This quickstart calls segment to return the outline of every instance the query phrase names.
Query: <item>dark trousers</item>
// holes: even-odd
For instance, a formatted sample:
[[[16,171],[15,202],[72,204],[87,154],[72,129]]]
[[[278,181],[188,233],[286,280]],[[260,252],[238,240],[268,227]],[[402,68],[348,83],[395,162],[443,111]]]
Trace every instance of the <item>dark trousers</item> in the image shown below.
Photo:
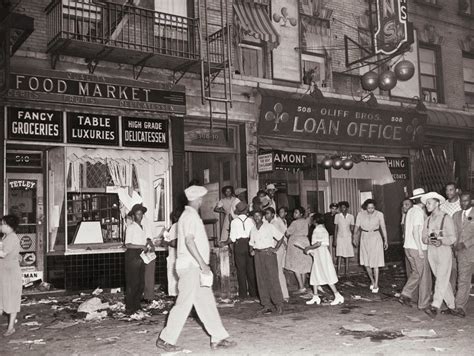
[[[257,290],[255,272],[255,267],[254,258],[250,255],[249,250],[249,238],[239,238],[234,244],[234,254],[239,290],[239,298],[245,298],[248,296],[253,297],[257,297]]]
[[[264,307],[269,308],[273,305],[277,306],[283,304],[283,298],[279,278],[277,257],[275,253],[267,250],[256,250],[255,257],[255,264],[258,289],[261,303]]]
[[[140,256],[142,249],[127,249],[125,252],[125,304],[127,313],[133,313],[140,309],[141,305],[140,304],[144,288],[144,263]]]

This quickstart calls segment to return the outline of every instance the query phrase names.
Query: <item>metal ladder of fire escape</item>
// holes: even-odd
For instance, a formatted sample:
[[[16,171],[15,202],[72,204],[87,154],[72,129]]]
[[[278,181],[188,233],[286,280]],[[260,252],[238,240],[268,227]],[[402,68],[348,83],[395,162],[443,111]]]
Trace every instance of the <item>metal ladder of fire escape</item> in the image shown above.
[[[215,119],[225,119],[226,131],[226,140],[228,137],[228,125],[229,111],[232,107],[232,86],[231,63],[231,28],[228,22],[228,0],[202,0],[197,3],[199,3],[199,10],[201,46],[201,87],[202,105],[208,105],[209,109],[210,131],[212,132]]]

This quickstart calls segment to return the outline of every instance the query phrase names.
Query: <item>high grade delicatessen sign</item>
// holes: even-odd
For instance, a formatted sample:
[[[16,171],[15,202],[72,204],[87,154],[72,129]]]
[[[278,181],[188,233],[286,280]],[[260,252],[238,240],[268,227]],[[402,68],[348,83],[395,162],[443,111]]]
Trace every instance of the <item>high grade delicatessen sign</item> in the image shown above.
[[[310,96],[305,96],[300,99],[290,98],[285,98],[283,94],[275,95],[262,93],[261,113],[258,126],[259,135],[281,137],[331,143],[347,143],[385,146],[416,147],[422,144],[424,129],[427,120],[426,114],[417,112],[413,109],[395,108],[380,105],[374,108],[369,108],[366,104],[334,99],[315,99]]]

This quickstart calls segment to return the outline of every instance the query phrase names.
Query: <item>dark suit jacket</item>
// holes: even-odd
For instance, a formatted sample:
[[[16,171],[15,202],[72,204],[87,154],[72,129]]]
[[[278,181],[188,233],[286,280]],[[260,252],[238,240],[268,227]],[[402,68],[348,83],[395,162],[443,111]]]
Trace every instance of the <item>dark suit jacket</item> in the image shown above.
[[[456,212],[453,216],[456,234],[457,239],[456,244],[463,242],[467,248],[466,250],[459,251],[456,253],[468,254],[471,262],[474,262],[474,207],[473,207],[468,217],[464,219],[463,223],[462,218],[463,210]]]

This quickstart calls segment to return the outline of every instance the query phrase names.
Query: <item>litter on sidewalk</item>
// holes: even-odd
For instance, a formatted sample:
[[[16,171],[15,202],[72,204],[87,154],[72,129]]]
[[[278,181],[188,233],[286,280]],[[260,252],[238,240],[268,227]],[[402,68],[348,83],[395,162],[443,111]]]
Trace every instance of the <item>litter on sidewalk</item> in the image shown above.
[[[403,328],[402,333],[403,335],[408,337],[415,338],[435,338],[438,336],[436,332],[432,329],[422,329],[404,330]]]
[[[100,310],[109,308],[109,303],[102,303],[100,299],[96,297],[94,297],[80,304],[77,311],[80,312],[90,313],[93,312]]]
[[[99,287],[97,287],[92,293],[92,295],[97,296],[103,292],[103,290]]]
[[[46,327],[46,329],[63,329],[76,325],[80,323],[80,321],[72,321],[68,322],[60,321]]]

